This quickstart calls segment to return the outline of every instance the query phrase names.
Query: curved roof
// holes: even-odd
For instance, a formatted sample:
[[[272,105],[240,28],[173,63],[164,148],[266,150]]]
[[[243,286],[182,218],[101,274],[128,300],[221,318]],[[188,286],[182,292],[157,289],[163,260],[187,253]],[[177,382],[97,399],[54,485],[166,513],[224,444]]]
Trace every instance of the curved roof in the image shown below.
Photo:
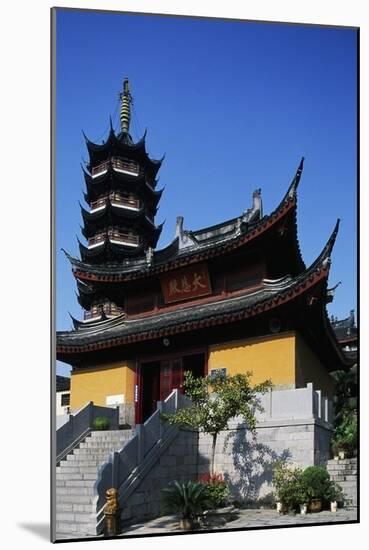
[[[134,143],[130,135],[125,132],[120,133],[117,137],[113,129],[110,125],[110,131],[107,140],[100,144],[97,144],[88,139],[86,135],[83,133],[88,151],[89,155],[89,166],[91,167],[96,166],[113,156],[121,156],[143,162],[146,168],[151,172],[156,174],[160,167],[163,159],[158,160],[150,158],[147,153],[145,141],[146,135],[146,131],[142,138],[138,142]]]
[[[261,288],[226,298],[217,297],[201,303],[188,305],[184,304],[180,307],[163,309],[163,311],[137,319],[128,319],[123,315],[116,318],[94,323],[85,324],[83,331],[61,332],[57,333],[57,352],[60,359],[68,362],[68,357],[114,347],[128,345],[135,342],[155,339],[183,332],[195,331],[210,326],[241,321],[279,307],[298,298],[304,298],[300,306],[310,311],[316,322],[308,322],[308,330],[312,332],[313,337],[318,332],[323,339],[332,369],[349,365],[340,350],[326,314],[325,306],[327,293],[327,284],[332,250],[337,234],[337,225],[323,250],[309,268],[295,277],[288,276],[274,281],[265,280]]]
[[[93,237],[97,232],[110,226],[119,227],[127,229],[131,229],[155,239],[158,227],[147,218],[143,205],[137,210],[128,209],[117,206],[108,201],[105,207],[95,212],[89,212],[80,205],[82,215],[84,223],[84,227],[81,231],[85,238]]]
[[[302,271],[306,268],[301,255],[297,237],[296,216],[296,182],[295,178],[281,203],[271,214],[251,223],[242,224],[242,215],[222,223],[195,231],[188,232],[194,239],[193,245],[180,249],[177,236],[165,249],[154,251],[153,259],[149,269],[146,264],[137,263],[134,259],[123,264],[104,266],[92,266],[67,255],[72,264],[75,276],[87,280],[99,280],[103,276],[102,280],[115,282],[134,279],[148,276],[180,267],[224,254],[230,251],[244,246],[260,237],[266,232],[286,223],[290,228],[287,233],[289,240],[289,246],[285,247],[285,252],[293,255],[297,271]],[[201,234],[207,236],[201,239]]]
[[[154,190],[158,180],[153,179],[150,184],[147,183],[145,174],[142,173],[137,176],[130,175],[117,172],[110,166],[105,174],[98,177],[94,178],[82,167],[86,185],[85,199],[87,203],[97,200],[104,193],[112,191],[116,191],[131,192],[138,196],[142,196],[150,205],[157,206],[164,190]]]

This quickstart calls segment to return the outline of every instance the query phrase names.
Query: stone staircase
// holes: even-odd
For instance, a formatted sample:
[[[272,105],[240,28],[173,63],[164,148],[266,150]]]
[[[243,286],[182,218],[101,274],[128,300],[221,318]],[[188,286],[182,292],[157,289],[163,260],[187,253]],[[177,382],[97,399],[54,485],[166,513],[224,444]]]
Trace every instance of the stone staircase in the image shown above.
[[[56,529],[57,537],[64,538],[67,533],[69,537],[91,535],[96,527],[96,511],[93,507],[93,502],[95,497],[94,488],[99,468],[106,461],[113,452],[119,450],[133,436],[133,430],[123,430],[93,431],[70,453],[66,457],[56,469]]]
[[[327,461],[327,469],[331,479],[340,485],[343,491],[346,506],[351,507],[357,507],[357,458],[352,458],[350,459],[332,459]]]

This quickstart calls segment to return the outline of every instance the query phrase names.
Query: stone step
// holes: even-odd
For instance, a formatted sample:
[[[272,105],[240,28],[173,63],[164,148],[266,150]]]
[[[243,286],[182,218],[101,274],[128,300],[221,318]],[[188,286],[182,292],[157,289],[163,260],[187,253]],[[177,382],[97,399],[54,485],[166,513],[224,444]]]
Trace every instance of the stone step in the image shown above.
[[[79,512],[57,512],[56,515],[56,521],[59,522],[65,522],[88,523],[92,523],[94,518],[93,514],[90,513],[92,512],[87,513]]]
[[[84,455],[82,456],[90,455],[105,456],[109,455],[114,452],[115,448],[113,447],[109,447],[111,448],[89,448],[75,449],[72,456],[79,456]]]
[[[96,527],[93,523],[87,524],[80,524],[72,522],[62,521],[57,521],[56,524],[56,533],[75,533],[80,536],[85,535],[93,535],[96,531]]]
[[[71,495],[69,494],[60,494],[58,490],[57,495],[57,504],[61,504],[59,505],[66,504],[86,504],[84,505],[90,504],[92,507],[92,499],[91,494],[86,495],[76,494]]]
[[[105,462],[110,455],[109,453],[80,453],[76,455],[68,455],[67,460],[68,462],[93,461],[98,462],[96,463],[101,463]]]
[[[82,512],[89,513],[93,513],[93,503],[83,504],[74,503],[70,502],[71,503],[57,503],[56,506],[56,512],[77,512],[81,513]]]
[[[70,496],[74,495],[81,496],[89,496],[91,499],[94,495],[93,486],[92,484],[90,487],[56,487],[56,494],[57,500],[59,500],[59,496],[66,495]],[[66,501],[64,499],[60,499],[61,503]]]
[[[133,434],[133,430],[129,429],[126,430],[117,430],[95,431],[91,431],[89,435],[86,437],[90,437],[100,439],[118,437],[126,436],[129,437]]]
[[[62,473],[57,473],[56,476],[56,481],[79,480],[96,480],[97,478],[97,469],[95,469],[93,473],[86,473],[79,471],[81,472],[71,474],[69,473],[66,474]]]
[[[334,481],[343,481],[341,482],[350,481],[355,481],[357,480],[357,476],[355,475],[346,475],[339,474],[335,475],[331,475],[330,478]]]
[[[116,434],[104,434],[102,435],[94,433],[90,434],[86,437],[86,439],[98,441],[105,441],[109,440],[111,441],[123,439],[128,439],[132,437],[133,433],[132,431],[129,431],[125,432],[119,432]]]
[[[93,487],[94,483],[95,480],[83,480],[79,479],[75,480],[76,479],[58,480],[57,478],[56,483],[56,487],[82,487],[80,488],[89,487]]]
[[[129,439],[125,440],[122,440],[118,442],[114,443],[110,442],[90,441],[88,441],[84,442],[79,445],[79,449],[87,449],[91,448],[96,449],[104,449],[108,448],[113,450],[117,450],[121,448],[128,440]]]
[[[86,467],[85,466],[89,468],[95,467],[97,469],[107,460],[96,460],[88,459],[88,457],[83,457],[79,460],[72,460],[68,463],[73,465],[76,468]]]
[[[85,461],[83,464],[79,464],[75,461],[73,462],[65,463],[65,465],[56,468],[56,474],[61,474],[65,475],[72,474],[96,474],[98,470],[98,466],[85,466]]]
[[[74,449],[73,453],[74,454],[70,456],[96,456],[94,455],[101,457],[108,456],[114,452],[115,448],[113,446],[112,448],[100,449]]]
[[[113,435],[105,435],[101,436],[91,435],[91,434],[86,436],[85,440],[96,441],[114,441],[125,440],[129,439],[133,436],[133,432],[120,432],[119,434]]]
[[[349,459],[331,459],[327,461],[327,467],[337,464],[342,465],[355,465],[357,464],[357,460],[356,458],[353,458]]]

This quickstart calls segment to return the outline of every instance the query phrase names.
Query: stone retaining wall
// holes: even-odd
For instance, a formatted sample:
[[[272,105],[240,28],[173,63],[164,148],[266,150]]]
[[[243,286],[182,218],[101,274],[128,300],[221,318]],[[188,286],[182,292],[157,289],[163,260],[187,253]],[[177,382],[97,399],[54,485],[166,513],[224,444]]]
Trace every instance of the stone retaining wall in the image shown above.
[[[221,472],[229,483],[233,499],[243,501],[257,501],[264,498],[271,498],[272,488],[272,469],[276,459],[287,459],[302,468],[315,464],[324,465],[329,458],[329,444],[332,431],[331,419],[332,415],[331,404],[319,391],[313,389],[312,383],[305,388],[272,391],[261,396],[263,412],[257,414],[256,441],[252,438],[250,432],[241,418],[234,418],[229,424],[228,429],[221,432],[218,436],[215,459],[215,472]],[[181,429],[170,444],[123,505],[122,520],[128,522],[151,518],[161,514],[161,490],[172,480],[196,480],[202,474],[210,471],[212,440],[211,436],[189,430]]]
[[[280,422],[262,422],[257,425],[256,440],[252,438],[250,433],[242,423],[237,421],[230,423],[229,429],[220,433],[217,440],[215,459],[215,472],[221,472],[230,485],[232,497],[237,500],[255,501],[261,499],[271,497],[273,491],[272,482],[272,473],[273,463],[279,459],[287,459],[302,468],[316,464],[324,465],[329,457],[329,443],[331,432],[330,425],[314,419],[294,420]],[[199,437],[199,474],[208,472],[211,456],[212,437],[201,433]]]
[[[330,475],[331,480],[337,482],[343,489],[346,505],[356,507],[357,505],[357,458],[353,458],[349,459],[332,459],[327,462],[327,469]]]
[[[155,517],[161,514],[162,509],[161,500],[162,495],[161,490],[174,480],[182,481],[195,480],[198,478],[198,467],[197,463],[198,449],[198,432],[185,429],[181,429],[164,453],[159,457],[157,462],[143,479],[133,494],[129,496],[122,509],[121,519],[123,524]]]

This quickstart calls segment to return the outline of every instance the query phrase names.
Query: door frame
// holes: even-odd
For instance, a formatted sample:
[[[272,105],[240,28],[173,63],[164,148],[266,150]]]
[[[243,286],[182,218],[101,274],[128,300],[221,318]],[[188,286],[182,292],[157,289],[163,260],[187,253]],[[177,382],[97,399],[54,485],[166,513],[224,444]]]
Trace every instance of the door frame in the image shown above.
[[[167,353],[159,353],[161,354],[147,356],[143,355],[136,359],[135,369],[134,392],[135,416],[135,424],[142,424],[143,414],[143,403],[142,399],[143,393],[143,378],[142,369],[145,363],[168,360],[181,359],[186,356],[192,355],[203,354],[204,356],[204,376],[207,376],[208,372],[208,355],[209,357],[208,347],[202,347],[198,348],[194,348],[190,350],[186,349],[179,349],[175,351]]]

